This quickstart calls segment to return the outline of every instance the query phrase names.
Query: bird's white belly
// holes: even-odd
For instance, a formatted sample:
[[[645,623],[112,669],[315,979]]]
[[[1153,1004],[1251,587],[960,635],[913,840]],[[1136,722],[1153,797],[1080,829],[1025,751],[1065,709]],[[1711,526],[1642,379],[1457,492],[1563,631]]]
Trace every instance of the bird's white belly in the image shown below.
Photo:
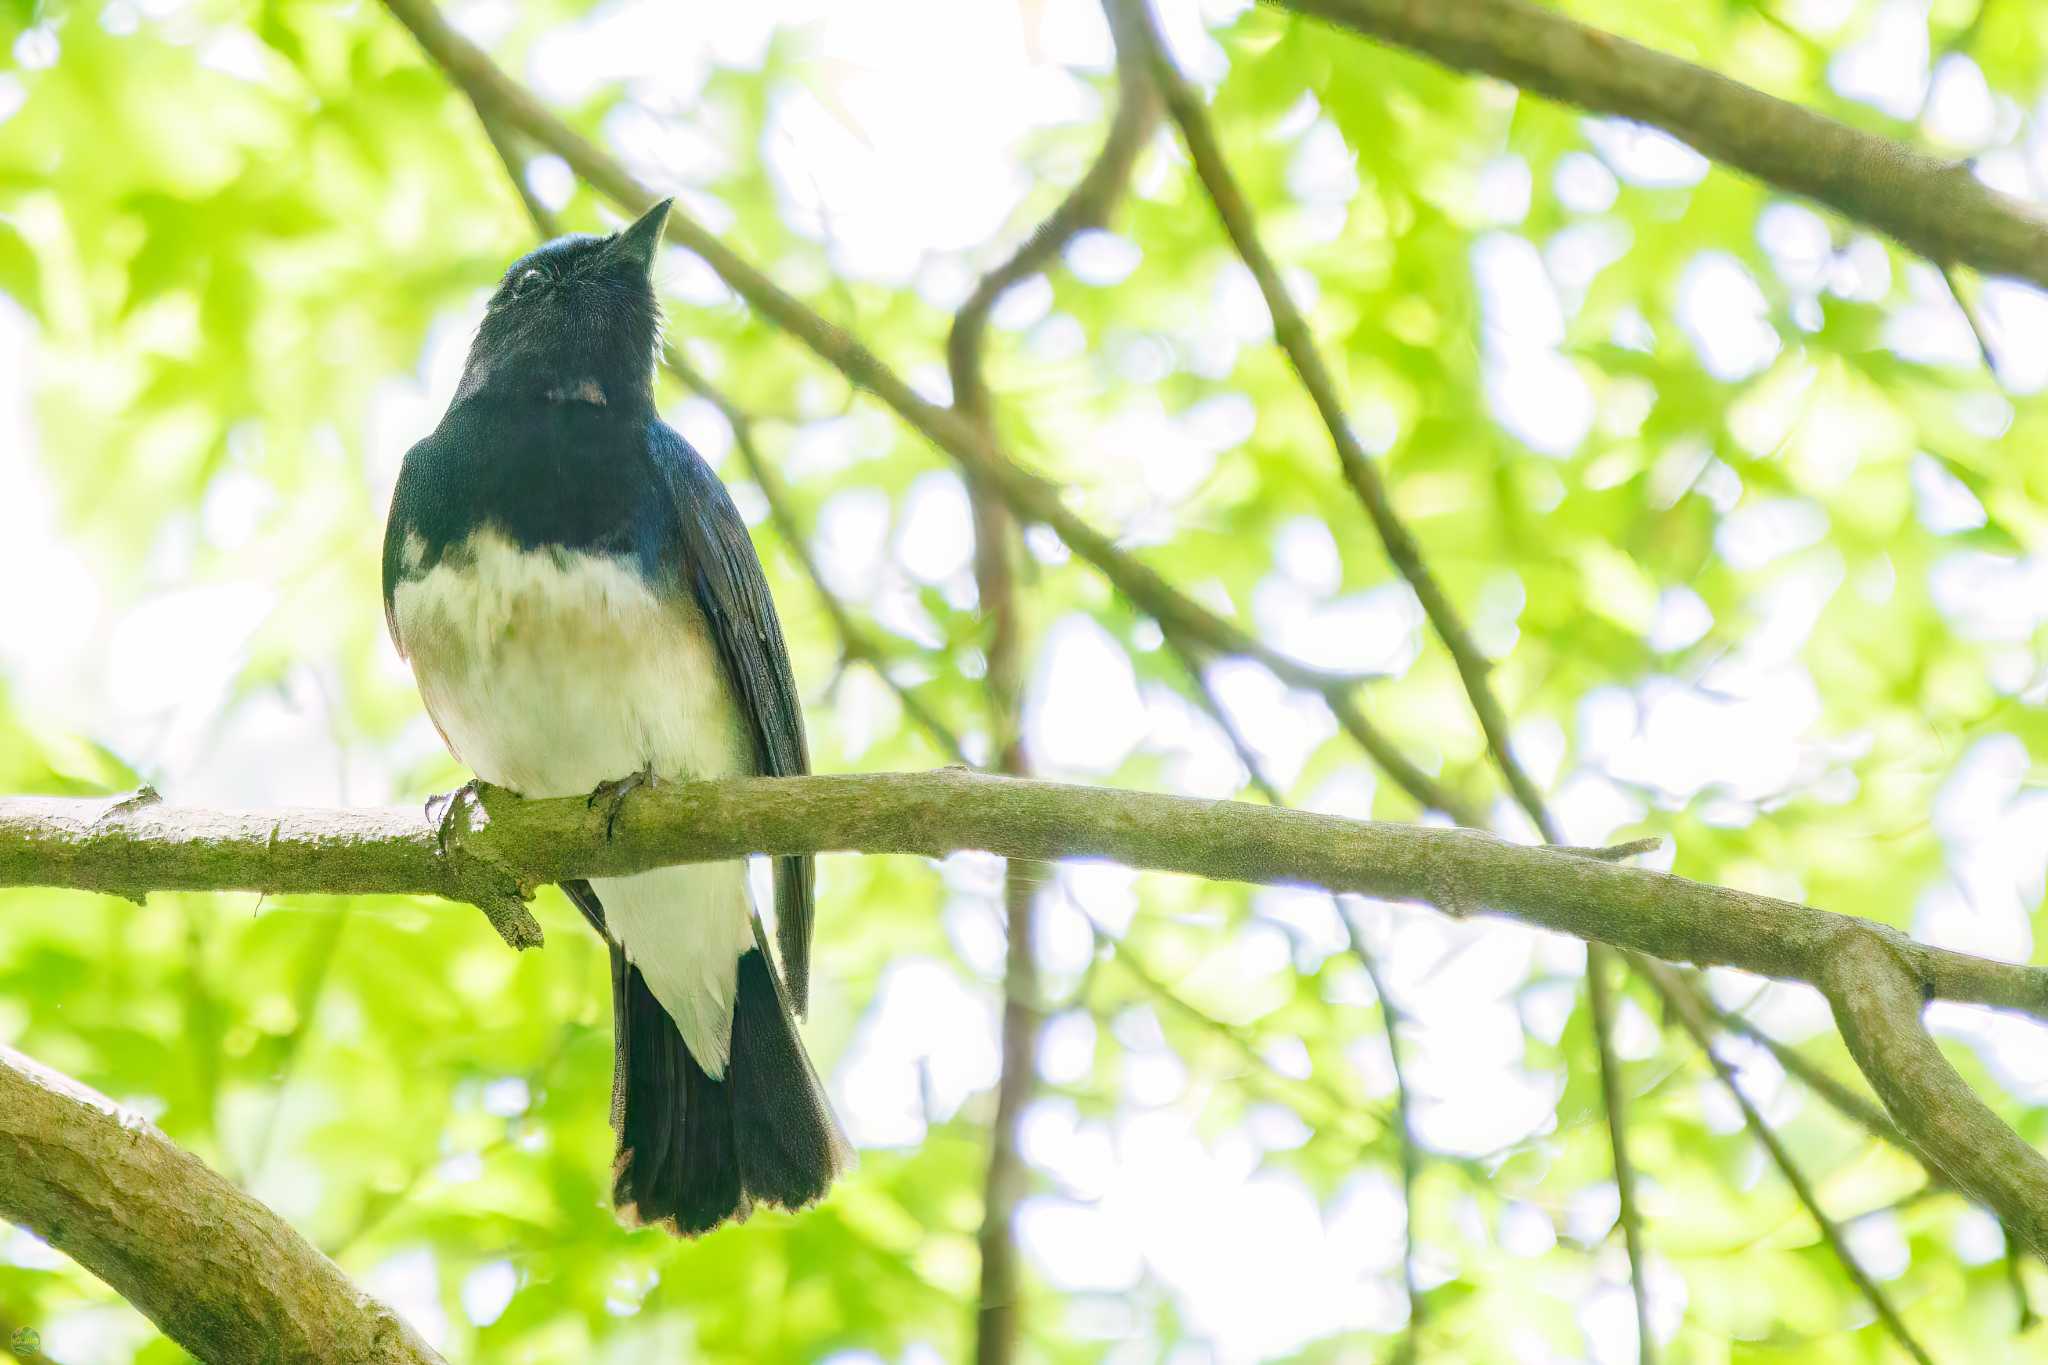
[[[644,769],[669,780],[737,775],[756,770],[750,730],[732,695],[705,620],[687,596],[658,599],[632,564],[612,557],[553,550],[524,551],[496,532],[484,531],[394,592],[393,615],[400,648],[411,662],[422,697],[452,751],[484,781],[531,797],[577,795]],[[665,869],[627,878],[592,879],[611,933],[637,965],[709,1075],[721,1076],[728,1053],[736,959],[754,944],[745,862],[737,861]]]
[[[631,563],[613,557],[554,550],[525,551],[487,530],[394,593],[395,627],[430,712],[456,755],[486,781],[534,797],[578,794],[645,768],[668,779],[719,777],[753,770],[750,732],[724,681],[723,666],[701,613],[686,596],[658,599]]]

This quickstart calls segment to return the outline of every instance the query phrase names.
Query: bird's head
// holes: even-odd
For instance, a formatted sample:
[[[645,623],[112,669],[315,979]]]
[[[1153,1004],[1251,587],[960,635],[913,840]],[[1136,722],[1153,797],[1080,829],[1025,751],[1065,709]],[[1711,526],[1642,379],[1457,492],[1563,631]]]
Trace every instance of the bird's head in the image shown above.
[[[644,405],[651,401],[653,360],[662,321],[650,274],[671,201],[664,199],[630,225],[608,236],[573,234],[558,238],[513,262],[492,296],[470,351],[456,401],[479,395],[613,406]]]

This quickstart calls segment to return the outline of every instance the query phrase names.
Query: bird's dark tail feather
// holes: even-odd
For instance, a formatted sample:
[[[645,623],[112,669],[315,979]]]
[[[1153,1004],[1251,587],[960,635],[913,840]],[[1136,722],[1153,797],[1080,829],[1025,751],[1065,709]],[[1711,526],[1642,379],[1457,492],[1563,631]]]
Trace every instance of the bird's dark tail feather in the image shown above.
[[[739,961],[731,1052],[723,1079],[714,1081],[689,1053],[678,1030],[635,967],[615,945],[612,952],[616,1056],[613,1125],[620,1138],[612,1198],[622,1217],[630,1223],[662,1225],[678,1235],[695,1236],[748,1215],[756,1202],[797,1210],[821,1198],[833,1179],[851,1164],[851,1149],[841,1135],[781,997],[772,966],[759,945]]]

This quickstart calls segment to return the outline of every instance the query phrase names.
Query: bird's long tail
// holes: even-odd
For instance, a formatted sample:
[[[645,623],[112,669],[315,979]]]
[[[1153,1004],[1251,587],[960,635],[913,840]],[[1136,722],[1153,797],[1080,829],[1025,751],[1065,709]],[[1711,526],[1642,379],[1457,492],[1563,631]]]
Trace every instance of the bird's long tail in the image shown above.
[[[616,1052],[612,1125],[620,1138],[612,1197],[622,1217],[632,1223],[661,1225],[680,1235],[695,1236],[747,1215],[758,1202],[795,1210],[817,1201],[853,1159],[794,1026],[756,924],[756,945],[739,959],[730,1055],[723,1077],[714,1081],[691,1055],[673,1021],[620,947],[611,951]]]

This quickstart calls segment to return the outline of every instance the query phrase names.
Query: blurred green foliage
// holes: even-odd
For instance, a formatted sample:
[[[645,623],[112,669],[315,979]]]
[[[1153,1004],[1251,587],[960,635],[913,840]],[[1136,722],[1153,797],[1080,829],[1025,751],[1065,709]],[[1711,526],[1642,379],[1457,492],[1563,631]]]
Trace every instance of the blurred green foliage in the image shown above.
[[[2044,856],[2034,798],[2043,725],[2044,406],[2021,351],[2044,338],[2020,290],[1997,295],[2015,370],[2002,388],[1928,265],[1657,142],[1269,11],[1213,11],[1215,117],[1274,253],[1294,271],[1355,418],[1445,585],[1499,661],[1493,679],[1576,838],[1669,834],[1680,872],[1929,930],[1929,906],[1958,902],[1987,947],[2031,953]],[[432,417],[430,364],[527,236],[519,203],[466,105],[377,7],[318,0],[20,3],[0,13],[0,286],[20,314],[29,440],[0,454],[95,584],[75,659],[53,658],[34,580],[0,589],[0,788],[38,793],[192,788],[174,755],[210,762],[216,795],[406,801],[457,783],[382,635],[375,558],[395,460]],[[0,895],[0,1037],[142,1109],[437,1333],[452,1358],[503,1361],[958,1359],[969,1349],[987,1092],[937,1102],[819,1209],[682,1243],[617,1228],[607,1207],[609,1030],[601,948],[550,890],[546,950],[510,957],[475,916],[430,903],[153,895],[147,905],[34,891]],[[1169,579],[1292,647],[1364,652],[1390,675],[1365,691],[1369,713],[1460,790],[1498,792],[1448,659],[1411,614],[1178,149],[1162,132],[1115,223],[1137,265],[1113,285],[1055,271],[1041,311],[996,328],[989,362],[1005,437]],[[1113,1148],[1157,1118],[1329,1210],[1395,1178],[1381,1015],[1308,900],[1150,876],[1059,897],[1134,902],[1123,943],[1048,947],[1063,1058],[1038,1117]],[[1433,1153],[1418,1199],[1433,1360],[1577,1359],[1627,1337],[1595,1062],[1570,945],[1384,906],[1366,910],[1418,1039],[1410,1076],[1424,1102],[1470,1080],[1451,1027],[1468,988],[1528,1027],[1494,1062],[1549,1087],[1555,1106],[1500,1150]],[[1107,71],[1073,75],[1083,112],[1027,135],[1007,230],[972,251],[924,250],[909,280],[856,275],[770,164],[778,108],[792,90],[835,106],[834,56],[794,27],[670,97],[647,81],[607,82],[563,112],[597,139],[651,124],[716,148],[663,175],[742,252],[924,383],[964,289],[1059,198],[1100,139]],[[1673,1361],[1887,1361],[1896,1351],[1711,1083],[1701,1057],[1632,993],[1631,1114]],[[947,463],[678,259],[669,334],[751,414],[807,525],[870,527],[886,561]],[[1742,1053],[1833,1214],[1869,1218],[1886,1288],[1939,1359],[2048,1359],[1981,1216]],[[1321,1329],[1234,1333],[1217,1321],[1263,1311],[1148,1254],[1126,1283],[1083,1284],[1038,1244],[1025,1340],[1032,1359],[1380,1358],[1400,1328],[1399,1266],[1376,1252]],[[993,1017],[991,874],[984,860],[825,859],[813,1049],[829,1072],[876,1030],[892,963],[935,962]],[[1583,0],[1575,14],[1868,128],[1933,136],[1836,92],[1828,74],[1903,10],[1772,1],[1651,7]],[[1091,570],[1035,536],[1025,601],[1036,638],[1088,617],[1126,660],[1144,704],[1137,744],[1090,779],[1237,795],[1179,662]],[[792,555],[762,529],[822,769],[917,767],[945,759],[840,647]],[[892,632],[896,675],[985,747],[981,620],[964,569],[925,584],[895,568],[841,588]],[[1974,154],[2032,165],[2047,22],[2023,5],[1943,1],[1925,24],[1938,72],[1983,72],[1995,115]],[[54,1358],[165,1361],[181,1354],[76,1269],[20,1236],[0,1243],[0,1322],[37,1325]],[[1291,799],[1398,820],[1417,814],[1316,712],[1252,688],[1249,706],[1301,742],[1279,773]],[[226,658],[187,658],[214,636],[163,628],[126,653],[105,636],[167,594],[254,586],[260,607]],[[156,667],[222,679],[163,733],[67,708],[54,676],[107,696]],[[2048,1089],[2014,1059],[2039,1038],[1974,1032],[1952,1050],[1996,1107],[2038,1138]],[[589,19],[554,3],[468,9],[512,70]],[[1047,1143],[1033,1181],[1047,1207],[1100,1201]],[[1776,1026],[1852,1081],[1841,1048],[1794,997]],[[687,433],[722,458],[717,419],[680,390],[666,396]],[[562,185],[565,221],[600,228],[609,207]]]

